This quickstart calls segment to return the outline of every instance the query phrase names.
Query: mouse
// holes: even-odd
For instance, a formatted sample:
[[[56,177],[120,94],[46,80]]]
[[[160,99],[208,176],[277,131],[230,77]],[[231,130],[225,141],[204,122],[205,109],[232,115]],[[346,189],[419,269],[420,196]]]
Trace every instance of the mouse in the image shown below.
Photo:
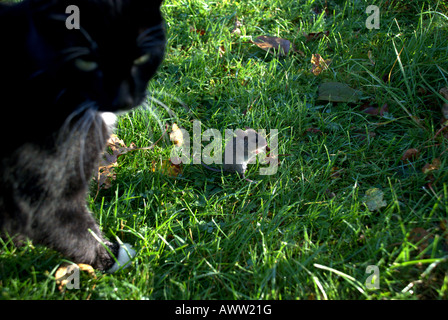
[[[237,173],[245,180],[252,183],[257,182],[244,177],[249,163],[253,163],[258,154],[268,150],[267,142],[265,138],[253,129],[236,130],[236,136],[231,139],[226,145],[223,156],[222,164],[222,168],[220,169],[213,168],[201,162],[201,164],[207,169],[216,172],[222,172]]]

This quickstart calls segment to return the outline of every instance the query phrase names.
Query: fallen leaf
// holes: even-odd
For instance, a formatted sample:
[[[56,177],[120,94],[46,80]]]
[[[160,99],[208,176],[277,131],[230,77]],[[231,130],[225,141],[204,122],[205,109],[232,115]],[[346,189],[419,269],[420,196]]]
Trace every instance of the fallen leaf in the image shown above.
[[[411,149],[406,150],[403,154],[401,158],[402,161],[407,161],[411,159],[413,160],[416,159],[419,154],[419,150],[415,148],[411,148]]]
[[[384,116],[385,113],[389,111],[388,106],[389,105],[385,103],[380,109],[379,112],[379,114],[381,117]]]
[[[345,169],[341,169],[337,167],[332,167],[331,170],[330,178],[335,179],[337,179],[341,178],[341,174],[344,170]]]
[[[260,48],[268,52],[272,53],[277,53],[281,56],[285,56],[289,53],[292,48],[292,43],[288,40],[277,37],[265,36],[258,36],[255,41],[251,42],[256,45]]]
[[[106,150],[104,151],[99,163],[96,177],[94,177],[97,183],[97,196],[100,189],[109,189],[112,185],[112,181],[116,179],[115,167],[119,166],[118,165],[117,161],[119,157],[128,153],[128,152],[140,150],[149,150],[153,148],[162,138],[169,128],[167,124],[165,130],[159,139],[152,145],[148,147],[142,147],[138,148],[134,143],[131,143],[129,148],[117,135],[113,134],[108,138]],[[176,141],[181,144],[181,141],[178,133],[176,133]],[[173,123],[173,131],[176,127],[181,132],[177,125]],[[183,136],[182,141],[183,143]]]
[[[363,109],[363,112],[371,115],[377,115],[379,114],[379,110],[378,107],[370,106],[367,107]]]
[[[311,63],[313,64],[312,70],[311,70],[313,74],[317,76],[318,75],[323,71],[327,69],[328,69],[329,66],[331,62],[331,59],[324,60],[320,55],[321,54],[313,54],[311,59]]]
[[[190,26],[190,32],[195,32],[202,36],[205,34],[205,30],[201,29],[197,29],[192,26]]]
[[[320,129],[316,128],[308,128],[307,127],[306,132],[315,133],[322,133],[322,131]]]
[[[386,206],[387,204],[383,199],[384,194],[381,189],[376,188],[372,188],[368,190],[367,190],[365,195],[362,200],[363,202],[367,207],[370,211],[379,211],[381,208]]]
[[[115,163],[110,163],[112,164],[101,166],[99,166],[98,170],[98,174],[96,180],[97,181],[98,189],[109,189],[112,185],[112,181],[116,179],[116,173],[114,172],[114,168],[118,165]]]
[[[226,51],[225,52],[225,48],[224,46],[220,46],[218,49],[218,53],[221,58],[222,58]]]
[[[183,170],[181,164],[175,164],[169,160],[162,160],[162,162],[153,162],[152,165],[152,171],[154,172],[159,171],[164,175],[170,176],[171,177],[176,177],[183,172]]]
[[[346,84],[337,82],[327,82],[321,84],[319,88],[319,92],[317,100],[323,100],[333,102],[357,102],[361,94],[361,91],[353,89]]]
[[[183,139],[183,135],[181,130],[177,125],[176,123],[173,123],[171,132],[170,135],[169,133],[170,139],[174,144],[176,146],[180,147],[182,146],[184,141]]]
[[[58,288],[61,292],[65,290],[64,289],[69,281],[68,282],[68,277],[69,277],[77,270],[88,272],[87,273],[96,280],[96,277],[95,272],[92,266],[85,264],[81,264],[63,263],[58,269],[55,274],[55,277]],[[92,289],[92,291],[95,287],[95,284]]]
[[[422,172],[425,174],[431,173],[431,172],[439,169],[441,165],[441,162],[439,158],[435,158],[430,165],[429,163],[425,164],[423,168],[422,167]]]
[[[99,163],[97,175],[95,178],[99,189],[107,189],[112,186],[112,182],[116,177],[114,170],[117,165],[117,161],[120,156],[125,154],[134,149],[138,149],[134,143],[131,143],[129,147],[116,135],[112,134],[107,142],[106,150],[103,154],[101,158]]]
[[[389,113],[389,108],[387,103],[383,104],[380,108],[376,103],[374,103],[367,101],[362,104],[360,108],[363,112],[371,115],[383,117],[388,111]]]
[[[306,41],[310,41],[323,38],[326,36],[327,38],[329,35],[329,31],[324,31],[326,32],[309,33],[308,34],[304,32],[305,33],[303,33],[306,39]]]
[[[431,243],[434,237],[427,231],[423,228],[419,227],[415,227],[417,228],[412,229],[409,234],[409,240],[414,244],[418,246],[418,251],[421,252],[428,247]]]

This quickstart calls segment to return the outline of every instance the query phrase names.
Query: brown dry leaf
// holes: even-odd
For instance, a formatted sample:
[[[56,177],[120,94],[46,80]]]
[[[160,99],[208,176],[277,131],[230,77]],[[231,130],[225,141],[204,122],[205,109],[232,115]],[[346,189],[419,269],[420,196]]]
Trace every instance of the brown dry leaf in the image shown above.
[[[402,162],[403,161],[413,160],[417,158],[419,154],[419,150],[415,148],[411,148],[411,149],[406,150],[403,154],[401,158]]]
[[[294,50],[293,46],[289,40],[283,39],[278,37],[262,36],[258,36],[255,41],[251,42],[256,45],[260,48],[268,52],[273,53],[277,53],[281,56],[285,56],[291,51],[289,50]]]
[[[441,164],[441,162],[439,158],[434,158],[431,164],[426,163],[422,169],[422,172],[425,174],[431,173],[431,172],[439,169]]]
[[[117,162],[119,156],[123,155],[132,150],[136,150],[137,148],[135,144],[131,143],[129,147],[116,135],[112,134],[108,140],[106,150],[100,160],[97,176],[95,177],[97,182],[98,188],[107,189],[111,187],[113,179],[115,181],[116,175],[113,169],[118,165]]]
[[[63,293],[64,289],[68,282],[68,277],[73,274],[76,270],[77,268],[78,270],[87,272],[90,276],[96,279],[95,271],[94,270],[92,266],[85,264],[79,264],[63,263],[58,269],[55,274],[56,284],[57,282],[58,288]],[[93,290],[95,286],[93,286],[92,290]]]
[[[410,231],[409,238],[409,239],[413,244],[417,244],[418,246],[418,251],[421,252],[428,247],[432,241],[434,237],[427,231],[423,228],[419,227],[416,227]]]
[[[327,38],[329,35],[329,31],[324,31],[326,32],[308,33],[302,32],[306,39],[306,41],[310,41],[323,38],[326,36]]]
[[[152,165],[152,171],[155,172],[159,169],[162,174],[172,177],[176,177],[180,174],[181,174],[183,170],[181,165],[179,164],[174,164],[169,160],[162,160],[162,162],[153,162]]]
[[[326,60],[321,57],[320,54],[313,54],[311,60],[311,62],[313,65],[311,72],[316,76],[320,74],[320,73],[328,68],[331,62],[331,58]]]
[[[96,179],[98,187],[98,189],[109,189],[112,185],[112,181],[116,179],[116,175],[114,171],[114,167],[116,167],[118,163],[111,163],[113,164],[102,166],[101,165],[98,169],[98,175]]]
[[[332,167],[331,170],[330,178],[333,179],[337,179],[341,178],[341,174],[344,170],[345,169],[341,169],[337,167]]]
[[[306,132],[315,133],[322,133],[322,131],[320,129],[316,128],[308,128],[307,127]]]
[[[195,32],[202,36],[205,34],[205,30],[201,29],[196,29],[195,27],[191,26],[190,26],[190,32]]]
[[[177,125],[176,123],[173,123],[172,128],[172,130],[170,134],[170,139],[174,144],[176,146],[180,147],[182,146],[184,141],[183,139],[183,135],[181,130]]]
[[[375,104],[371,105],[371,104],[367,102],[362,105],[361,108],[363,112],[372,115],[379,116],[383,117],[385,113],[389,111],[387,103],[383,104],[383,105],[381,108],[379,107]]]

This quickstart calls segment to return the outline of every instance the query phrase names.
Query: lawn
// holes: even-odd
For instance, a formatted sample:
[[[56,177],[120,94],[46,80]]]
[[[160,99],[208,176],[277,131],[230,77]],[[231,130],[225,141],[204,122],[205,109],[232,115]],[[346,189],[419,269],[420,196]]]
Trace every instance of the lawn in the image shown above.
[[[116,133],[126,146],[155,147],[125,153],[119,157],[110,184],[99,188],[93,180],[89,205],[107,237],[132,244],[138,253],[131,267],[111,275],[97,272],[95,277],[81,272],[80,288],[60,292],[55,281],[55,272],[64,259],[52,250],[31,243],[18,249],[3,241],[0,245],[0,299],[359,299],[448,299],[448,129],[444,129],[448,115],[443,88],[448,87],[448,5],[435,1],[246,0],[242,1],[166,0],[163,7],[168,33],[166,60],[149,87],[152,97],[145,106],[120,117]],[[175,123],[193,136],[193,123],[199,123],[202,131],[252,128],[266,131],[269,142],[273,132],[278,132],[278,171],[272,175],[260,175],[261,163],[250,165],[246,176],[258,182],[250,183],[236,175],[209,171],[201,165],[184,163],[174,168],[169,161],[174,146],[164,128]],[[265,35],[291,45],[288,50],[262,50],[268,44],[256,38]],[[373,13],[365,13],[368,5],[378,6],[379,28],[367,28],[366,21]],[[335,88],[342,88],[340,98],[335,102]],[[329,87],[333,101],[322,90]]]

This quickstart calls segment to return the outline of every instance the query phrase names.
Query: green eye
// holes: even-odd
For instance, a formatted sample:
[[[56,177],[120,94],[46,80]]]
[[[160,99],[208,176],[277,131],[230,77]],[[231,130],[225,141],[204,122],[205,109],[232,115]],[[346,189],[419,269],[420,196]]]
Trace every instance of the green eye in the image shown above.
[[[148,53],[134,60],[134,64],[137,65],[141,65],[149,61],[150,57],[150,54]]]
[[[97,63],[93,61],[89,61],[81,59],[76,59],[75,62],[75,66],[79,69],[83,71],[88,72],[92,71],[98,68],[98,64]]]

